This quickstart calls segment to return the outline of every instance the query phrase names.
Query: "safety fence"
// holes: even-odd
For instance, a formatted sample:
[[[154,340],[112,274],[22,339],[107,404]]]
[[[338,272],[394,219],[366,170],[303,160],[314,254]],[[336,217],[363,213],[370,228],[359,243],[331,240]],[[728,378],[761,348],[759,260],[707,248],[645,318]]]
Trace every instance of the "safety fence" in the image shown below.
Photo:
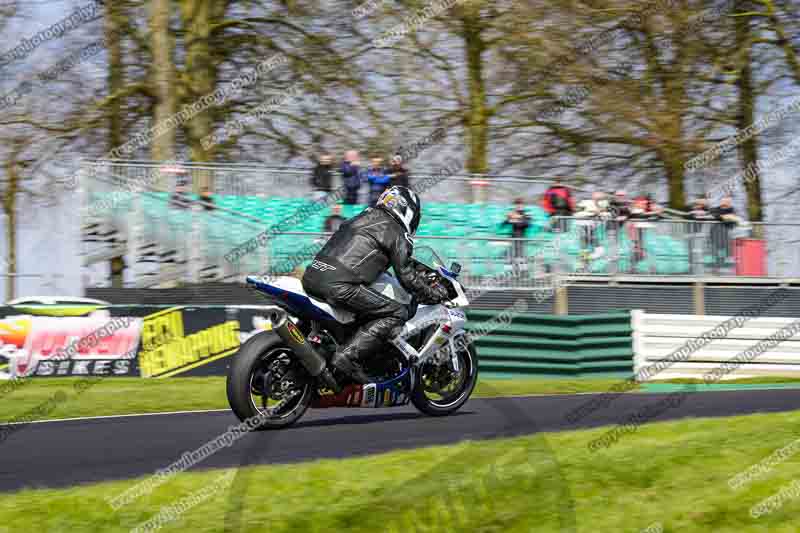
[[[188,165],[172,168],[150,163],[94,162],[83,180],[83,258],[87,266],[123,256],[127,267],[126,286],[151,287],[177,283],[240,279],[247,274],[289,274],[307,265],[329,234],[322,233],[334,207],[308,200],[308,184],[297,170],[239,166]],[[426,209],[416,240],[434,246],[445,259],[462,263],[468,284],[480,284],[483,280],[501,278],[498,287],[535,288],[547,274],[674,276],[746,276],[779,278],[800,277],[800,224],[742,224],[668,219],[615,221],[601,218],[549,218],[539,205],[538,196],[547,184],[526,178],[447,176],[437,178],[426,194]],[[196,179],[227,176],[241,176],[241,184],[260,183],[260,187],[235,188],[240,179],[233,177],[215,183],[230,183],[215,189],[213,205],[200,203],[197,195],[187,194],[183,203],[170,193],[154,189],[163,174],[171,179],[188,172]],[[510,198],[525,196],[530,223],[524,238],[511,238],[511,226],[503,223],[511,207]],[[510,192],[488,197],[472,194],[477,181],[488,183],[479,187]],[[341,217],[353,217],[367,204],[341,205]],[[231,251],[247,243],[246,252],[231,260]],[[428,180],[433,175],[419,174],[415,179]]]
[[[560,256],[567,259],[557,265],[561,272],[579,272],[587,274],[605,274],[723,276],[795,277],[800,271],[797,266],[800,254],[793,242],[800,242],[800,224],[733,223],[729,222],[665,219],[645,220],[631,219],[620,221],[597,218],[555,217],[551,225],[556,231],[555,243],[562,241],[565,249]],[[558,238],[558,232],[568,237]]]
[[[93,160],[84,162],[81,175],[82,184],[88,192],[110,192],[135,189],[174,191],[177,183],[186,183],[191,192],[198,193],[206,187],[216,196],[308,198],[312,196],[313,190],[310,181],[312,169],[271,165],[195,163],[166,164],[153,161]],[[457,171],[438,177],[436,186],[425,186],[426,201],[466,203],[481,202],[511,204],[515,198],[522,198],[529,204],[534,204],[553,181],[542,176],[477,174]],[[423,167],[414,164],[410,176],[410,185],[428,182],[442,166],[431,162]],[[367,203],[369,184],[363,179],[355,203]],[[343,181],[337,166],[333,171],[332,191],[343,189]]]
[[[727,234],[724,246],[715,242],[712,223],[696,223],[704,230],[699,234],[679,232],[693,224],[684,222],[651,223],[652,229],[633,228],[642,233],[636,241],[624,236],[625,226],[613,230],[598,225],[595,235],[572,230],[564,233],[542,231],[532,238],[520,239],[490,235],[477,227],[467,235],[417,235],[417,246],[431,246],[448,264],[454,261],[462,264],[464,284],[477,286],[488,283],[496,288],[537,288],[550,276],[572,274],[584,276],[668,276],[674,279],[703,276],[720,277],[742,276],[780,278],[800,277],[799,247],[772,242],[768,248],[764,241]],[[331,234],[321,232],[285,231],[261,239],[266,227],[224,211],[182,210],[146,213],[142,208],[132,207],[126,224],[118,220],[115,243],[97,242],[94,237],[85,237],[84,258],[87,265],[122,254],[129,268],[129,286],[152,287],[167,280],[191,283],[213,280],[240,280],[247,274],[297,275],[308,265]],[[232,262],[228,256],[236,247],[249,242],[251,246]],[[587,228],[579,221],[575,221],[578,228]]]
[[[629,312],[576,316],[561,316],[528,314],[516,315],[508,325],[476,340],[480,360],[479,369],[483,374],[491,376],[569,376],[576,377],[599,376],[630,376],[632,371],[632,332]],[[468,312],[468,330],[477,331],[489,326],[491,320],[497,315],[497,311],[479,311],[473,310]]]
[[[800,377],[800,319],[795,318],[710,316],[655,314],[633,311],[631,318],[633,331],[634,371],[641,381],[681,378],[701,379],[708,383],[732,379],[760,377]]]

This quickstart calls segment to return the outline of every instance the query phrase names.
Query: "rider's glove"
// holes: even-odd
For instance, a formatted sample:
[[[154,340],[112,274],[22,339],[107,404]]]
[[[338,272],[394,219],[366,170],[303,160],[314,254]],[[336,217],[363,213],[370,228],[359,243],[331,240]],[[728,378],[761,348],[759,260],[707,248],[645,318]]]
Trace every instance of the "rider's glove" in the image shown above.
[[[431,294],[421,302],[427,305],[432,305],[440,303],[448,300],[448,292],[446,288],[437,282],[436,284],[430,286]]]

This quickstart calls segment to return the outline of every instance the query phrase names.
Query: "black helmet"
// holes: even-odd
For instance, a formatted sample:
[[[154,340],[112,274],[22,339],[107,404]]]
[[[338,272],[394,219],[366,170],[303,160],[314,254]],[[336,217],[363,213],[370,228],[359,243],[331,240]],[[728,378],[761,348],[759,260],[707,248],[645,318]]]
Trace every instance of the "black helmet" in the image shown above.
[[[389,213],[403,225],[411,237],[415,234],[419,225],[421,217],[421,204],[418,195],[410,189],[400,186],[392,186],[381,194],[376,203],[376,207],[384,209]]]

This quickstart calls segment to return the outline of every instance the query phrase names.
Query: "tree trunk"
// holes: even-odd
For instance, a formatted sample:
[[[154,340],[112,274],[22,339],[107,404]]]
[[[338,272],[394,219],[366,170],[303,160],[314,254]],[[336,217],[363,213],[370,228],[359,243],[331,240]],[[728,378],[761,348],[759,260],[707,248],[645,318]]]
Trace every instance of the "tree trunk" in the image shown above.
[[[107,81],[109,94],[116,95],[125,89],[125,76],[122,47],[122,33],[125,22],[125,16],[121,2],[108,2],[104,28],[107,46],[108,60],[108,66]],[[108,150],[112,151],[124,144],[124,111],[125,107],[123,98],[113,98],[110,103],[108,110],[109,129],[108,136]],[[112,288],[122,288],[122,277],[121,272],[119,276],[111,276]],[[115,265],[125,261],[121,257],[114,257],[109,262],[109,267],[113,270]]]
[[[481,22],[479,13],[472,14],[468,13],[463,20],[464,28],[465,48],[468,80],[469,104],[466,111],[465,124],[468,141],[468,151],[467,170],[472,173],[486,173],[488,169],[488,153],[489,123],[490,113],[487,103],[486,89],[483,70],[482,56],[486,48],[486,44],[481,33]]]
[[[772,0],[763,0],[762,3],[766,6],[768,18],[771,26],[775,32],[780,46],[784,53],[785,58],[788,65],[796,82],[800,84],[800,59],[792,45],[790,38],[786,36],[786,32],[776,13],[774,4]]]
[[[193,102],[215,91],[217,74],[213,60],[210,39],[212,26],[217,10],[213,6],[214,0],[181,0],[181,8],[186,45],[185,74],[188,86],[188,103]],[[188,140],[192,162],[206,162],[212,160],[213,154],[204,148],[201,142],[203,138],[212,133],[213,123],[210,110],[205,110],[193,116],[188,125]]]
[[[153,120],[154,125],[163,123],[176,113],[175,69],[173,61],[173,41],[169,29],[171,0],[151,0],[150,16],[151,43],[153,58],[153,81],[156,97]],[[173,128],[167,128],[159,135],[153,138],[151,148],[151,156],[153,160],[160,161],[175,160],[175,143],[176,133]],[[158,183],[160,189],[166,188],[167,184]]]
[[[750,17],[736,17],[736,41],[741,63],[737,84],[739,91],[737,122],[739,131],[743,131],[754,122],[755,106],[755,89],[753,83],[753,78],[751,58],[751,36]],[[753,136],[739,146],[739,150],[743,168],[752,168],[754,172],[754,179],[745,181],[748,217],[750,221],[763,221],[763,215],[760,176],[757,170],[758,153],[757,146],[757,136]],[[752,7],[750,0],[739,0],[737,7],[737,12],[744,12]]]
[[[107,15],[105,19],[105,34],[107,46],[108,62],[107,80],[108,88],[108,94],[115,95],[124,89],[125,83],[124,67],[122,57],[121,34],[124,21],[124,15],[119,2],[110,2],[107,6]],[[124,98],[115,98],[110,101],[108,110],[109,124],[108,151],[112,151],[123,144],[123,118]]]
[[[19,177],[16,165],[16,158],[12,156],[7,162],[5,170],[7,178],[7,184],[2,201],[2,208],[7,220],[6,233],[6,238],[7,248],[6,253],[7,271],[5,296],[7,301],[16,298],[16,291],[17,257],[16,253],[17,249],[17,233],[16,199],[19,186]]]
[[[663,158],[667,177],[668,195],[668,204],[672,209],[685,210],[687,206],[686,201],[684,167],[684,162],[682,158],[673,153],[667,153]]]

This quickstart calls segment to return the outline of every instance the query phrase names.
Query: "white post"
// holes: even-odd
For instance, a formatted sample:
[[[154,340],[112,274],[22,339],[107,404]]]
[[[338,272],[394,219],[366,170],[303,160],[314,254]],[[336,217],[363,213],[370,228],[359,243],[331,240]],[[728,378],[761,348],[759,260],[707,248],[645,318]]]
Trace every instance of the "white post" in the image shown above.
[[[631,310],[632,341],[633,359],[633,364],[634,375],[636,375],[640,369],[646,366],[646,342],[645,335],[643,331],[643,327],[645,322],[645,312],[642,310]]]
[[[133,193],[132,204],[132,218],[128,229],[127,248],[128,261],[127,261],[130,279],[134,284],[136,283],[140,268],[139,269],[140,252],[144,244],[143,234],[144,222],[144,216],[142,202],[142,192],[138,191]]]
[[[197,283],[200,281],[200,269],[204,254],[204,247],[201,232],[203,207],[194,203],[191,210],[191,224],[190,233],[188,241],[187,266],[188,282]]]

